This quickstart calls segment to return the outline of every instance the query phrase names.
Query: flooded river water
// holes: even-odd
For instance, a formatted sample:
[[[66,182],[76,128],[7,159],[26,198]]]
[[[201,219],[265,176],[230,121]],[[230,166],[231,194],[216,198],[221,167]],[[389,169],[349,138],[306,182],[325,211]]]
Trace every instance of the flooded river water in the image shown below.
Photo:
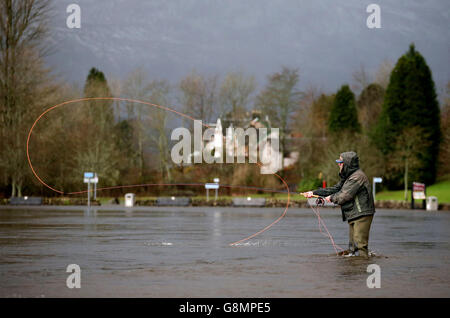
[[[51,210],[47,207],[14,208],[0,207],[0,297],[450,297],[450,212],[377,210],[372,226],[369,248],[377,255],[367,260],[336,256],[330,240],[319,231],[317,218],[311,209],[289,209],[285,218],[265,232],[236,247],[228,245],[262,229],[282,214],[282,208],[170,207],[125,209],[104,207],[84,211],[82,207],[56,207]],[[345,248],[348,242],[348,225],[341,220],[340,208],[321,209],[321,214],[336,243]],[[69,289],[65,283],[69,275],[66,271],[68,264],[78,264],[81,270],[81,288]],[[380,269],[380,288],[367,288],[368,264],[377,264]]]

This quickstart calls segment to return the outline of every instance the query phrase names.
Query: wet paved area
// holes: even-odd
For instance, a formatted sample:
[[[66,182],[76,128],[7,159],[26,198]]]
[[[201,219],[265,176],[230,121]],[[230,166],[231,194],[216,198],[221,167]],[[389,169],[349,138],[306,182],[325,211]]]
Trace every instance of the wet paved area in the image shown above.
[[[337,257],[328,237],[319,232],[317,218],[311,209],[289,209],[285,218],[264,233],[236,247],[228,245],[261,230],[282,214],[282,208],[160,207],[127,209],[118,207],[86,210],[82,207],[20,207],[10,208],[3,206],[0,210],[0,297],[450,297],[450,212],[378,210],[373,221],[369,247],[377,255],[368,260]],[[341,221],[340,209],[321,209],[321,215],[337,244],[345,248],[348,242],[348,224]],[[66,269],[69,264],[78,264],[81,269],[81,289],[69,289],[66,285],[67,274]],[[368,264],[378,264],[381,270],[381,288],[369,289],[366,282],[370,274],[367,269]]]

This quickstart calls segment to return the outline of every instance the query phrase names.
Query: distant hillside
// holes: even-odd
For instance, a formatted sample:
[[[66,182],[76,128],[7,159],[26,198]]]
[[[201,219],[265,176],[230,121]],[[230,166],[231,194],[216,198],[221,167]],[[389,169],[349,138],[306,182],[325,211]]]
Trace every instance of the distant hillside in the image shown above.
[[[156,0],[149,1],[133,0],[76,0],[82,11],[82,29],[70,29],[66,27],[66,7],[75,1],[69,0],[56,0],[55,13],[52,23],[54,54],[48,57],[49,62],[68,81],[83,82],[90,67],[94,66],[104,71],[107,76],[121,78],[128,72],[138,67],[146,69],[152,78],[165,78],[175,82],[194,69],[202,72],[222,75],[228,71],[243,70],[255,76],[260,84],[264,84],[267,75],[280,69],[282,65],[300,68],[302,87],[312,84],[334,92],[343,82],[351,82],[353,72],[363,64],[368,72],[373,72],[385,58],[395,62],[408,48],[413,41],[417,48],[425,57],[432,70],[438,89],[449,80],[449,2],[444,0],[437,1],[401,0],[394,1],[380,0],[375,2],[381,6],[382,29],[368,29],[366,25],[366,7],[372,1],[350,0],[340,1],[318,0],[311,1],[289,0]]]

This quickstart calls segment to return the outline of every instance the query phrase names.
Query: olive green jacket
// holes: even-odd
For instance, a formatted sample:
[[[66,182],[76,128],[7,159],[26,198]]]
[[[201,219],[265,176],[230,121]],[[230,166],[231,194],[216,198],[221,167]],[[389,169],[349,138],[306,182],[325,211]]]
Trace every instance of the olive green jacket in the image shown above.
[[[369,180],[362,170],[359,167],[359,160],[357,154],[354,152],[346,152],[341,154],[344,164],[341,172],[340,173],[341,180],[335,185],[331,187],[316,190],[312,193],[323,197],[330,196],[330,201],[341,206],[343,221],[351,221],[357,218],[368,215],[373,215],[375,211],[374,201]]]

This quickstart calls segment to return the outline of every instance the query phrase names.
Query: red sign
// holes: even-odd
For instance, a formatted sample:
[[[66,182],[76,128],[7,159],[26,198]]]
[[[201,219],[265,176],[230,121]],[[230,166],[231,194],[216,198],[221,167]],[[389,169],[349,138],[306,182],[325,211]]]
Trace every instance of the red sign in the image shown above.
[[[425,193],[425,184],[416,182],[413,182],[413,190],[412,188],[413,195],[413,199],[424,199],[426,198]]]

